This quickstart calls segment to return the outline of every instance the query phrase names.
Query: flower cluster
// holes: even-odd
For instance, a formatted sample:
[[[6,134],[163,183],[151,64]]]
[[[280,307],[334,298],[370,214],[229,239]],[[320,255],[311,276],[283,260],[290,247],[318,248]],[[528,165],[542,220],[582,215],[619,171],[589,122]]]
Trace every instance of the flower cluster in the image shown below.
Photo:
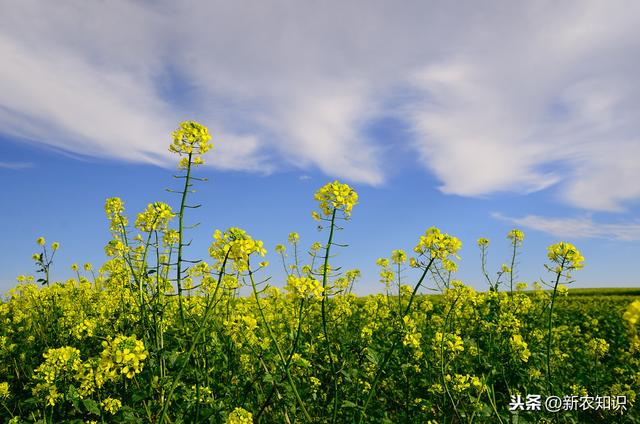
[[[126,226],[128,223],[127,218],[123,215],[124,211],[124,203],[121,199],[117,197],[107,198],[105,202],[105,211],[108,219],[110,223],[110,231],[118,231],[122,226]]]
[[[489,244],[489,239],[485,238],[480,238],[477,240],[477,244],[480,248],[484,247],[487,247]]]
[[[511,336],[510,345],[514,352],[519,355],[520,359],[524,362],[527,362],[531,354],[528,348],[528,344],[525,342],[520,334],[515,334]]]
[[[461,241],[457,238],[441,232],[437,227],[430,227],[425,233],[425,235],[421,236],[418,243],[414,248],[414,252],[421,256],[425,256],[431,259],[437,259],[441,260],[444,268],[449,271],[455,271],[458,267],[450,258],[451,256],[459,259],[457,253],[461,246]]]
[[[335,209],[343,211],[345,217],[350,217],[353,206],[357,204],[358,200],[358,194],[348,185],[335,181],[320,188],[315,194],[315,200],[319,202],[319,209],[324,217],[331,217]],[[314,211],[312,215],[316,219],[320,219],[320,215]]]
[[[228,424],[253,424],[253,414],[240,407],[237,407],[230,413],[226,422]]]
[[[508,233],[507,238],[512,241],[512,244],[519,246],[521,245],[524,239],[524,232],[518,229],[513,229]]]
[[[148,354],[142,341],[138,340],[136,336],[130,336],[118,335],[115,339],[107,338],[107,340],[102,342],[103,350],[101,354],[101,366],[107,376],[114,379],[120,374],[124,375],[130,379],[142,371],[143,361],[147,358]]]
[[[302,299],[321,298],[324,290],[320,281],[310,277],[300,277],[293,275],[289,275],[287,280],[286,290],[294,295],[294,297]]]
[[[391,284],[395,278],[395,273],[391,270],[390,265],[389,259],[385,258],[380,258],[376,260],[376,263],[380,268],[379,274],[381,283],[385,284],[385,288],[388,290]]]
[[[640,320],[640,300],[636,300],[629,305],[623,315],[623,320],[627,321],[628,325],[632,327],[636,325]]]
[[[400,265],[406,262],[407,258],[406,252],[404,250],[398,249],[397,250],[393,250],[391,256],[391,260],[394,264],[399,265]]]
[[[193,121],[185,121],[180,124],[178,128],[172,134],[172,143],[169,148],[169,151],[181,155],[187,155],[187,157],[182,158],[179,164],[179,168],[186,169],[190,164],[199,165],[204,162],[201,156],[214,146],[208,141],[212,140],[208,130],[205,126]]]
[[[467,390],[472,387],[480,392],[484,391],[484,387],[480,379],[476,376],[472,376],[468,374],[462,375],[457,373],[452,376],[448,374],[445,377],[445,381],[451,385],[452,389],[456,392],[462,392]]]
[[[234,227],[227,229],[224,233],[217,229],[213,234],[214,241],[209,248],[209,255],[217,261],[213,266],[220,269],[225,261],[232,264],[237,271],[246,271],[248,267],[249,256],[254,253],[264,257],[266,250],[263,246],[262,241],[255,240],[243,230]]]
[[[405,334],[403,340],[403,345],[408,346],[414,349],[414,355],[415,359],[420,359],[423,355],[420,344],[422,335],[417,329],[417,325],[415,321],[410,316],[406,315],[403,318],[403,323]]]
[[[120,400],[109,397],[106,397],[101,403],[101,405],[105,411],[113,415],[117,413],[120,409],[122,407],[122,403]]]
[[[640,300],[637,300],[629,304],[623,315],[623,319],[627,322],[628,329],[630,338],[631,348],[632,351],[640,351],[640,337],[638,334],[637,324],[640,320]]]
[[[601,338],[593,338],[588,343],[588,350],[597,358],[601,358],[605,356],[608,351],[610,346],[608,342]]]
[[[142,231],[149,232],[159,229],[164,230],[167,228],[169,222],[175,215],[172,211],[171,207],[165,203],[161,202],[155,202],[148,205],[145,211],[141,212],[136,218],[135,227]]]
[[[557,265],[553,268],[553,272],[560,273],[564,271],[569,272],[574,270],[582,269],[584,258],[575,246],[569,243],[563,242],[559,242],[548,247],[548,258]]]
[[[9,385],[7,382],[3,382],[1,383],[0,384],[0,399],[6,399],[9,397],[10,393],[9,389]]]
[[[444,351],[450,352],[452,355],[456,355],[459,353],[464,351],[464,344],[462,338],[456,334],[448,333],[444,334],[441,332],[436,332],[434,339],[436,350],[444,349]]]
[[[59,390],[58,384],[62,385],[76,379],[81,372],[83,365],[80,355],[80,351],[74,347],[65,347],[50,349],[43,354],[44,362],[34,370],[34,380],[39,381],[32,391],[35,396],[39,396],[44,395],[44,399],[47,405],[54,406],[63,395]]]

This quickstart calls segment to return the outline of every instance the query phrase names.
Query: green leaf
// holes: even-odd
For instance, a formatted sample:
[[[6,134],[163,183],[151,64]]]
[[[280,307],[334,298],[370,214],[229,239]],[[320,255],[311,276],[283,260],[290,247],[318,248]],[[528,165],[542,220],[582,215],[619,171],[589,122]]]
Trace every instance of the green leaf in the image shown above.
[[[92,399],[83,399],[82,402],[87,411],[96,415],[100,415],[101,414],[99,406],[98,406],[97,402]]]
[[[137,390],[132,394],[131,398],[133,402],[138,402],[147,398],[148,397],[148,393],[144,390]]]
[[[377,366],[379,361],[378,356],[376,351],[370,348],[367,348],[366,358],[372,363]]]
[[[346,400],[342,402],[342,407],[347,408],[358,408],[358,405],[350,401]]]

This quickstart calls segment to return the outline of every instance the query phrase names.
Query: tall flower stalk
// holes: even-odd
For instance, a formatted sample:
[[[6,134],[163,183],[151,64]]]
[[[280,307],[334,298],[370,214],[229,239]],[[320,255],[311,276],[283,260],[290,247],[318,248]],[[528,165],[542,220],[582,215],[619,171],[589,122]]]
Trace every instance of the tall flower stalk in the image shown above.
[[[574,245],[569,243],[561,242],[552,245],[548,247],[548,257],[551,261],[551,265],[544,265],[548,270],[555,274],[555,277],[547,322],[546,364],[546,376],[549,392],[551,395],[553,384],[551,365],[551,351],[553,320],[553,312],[561,278],[565,278],[567,282],[570,282],[571,272],[582,268],[583,264],[584,258]]]
[[[185,208],[195,208],[199,206],[191,206],[187,205],[187,196],[192,186],[192,182],[195,178],[191,174],[193,167],[204,163],[201,155],[205,153],[214,146],[208,142],[212,139],[207,128],[193,121],[185,121],[172,133],[172,143],[169,148],[170,152],[178,154],[181,158],[178,165],[179,169],[184,170],[186,174],[175,177],[184,179],[184,185],[181,192],[181,200],[178,215],[178,247],[176,267],[176,275],[175,280],[178,292],[179,312],[182,325],[184,326],[185,322],[183,300],[183,265],[185,261],[183,257],[184,239],[184,220]]]
[[[337,416],[339,396],[338,391],[337,369],[329,335],[327,321],[327,302],[330,291],[328,285],[328,280],[330,268],[329,259],[335,231],[337,229],[336,222],[337,215],[339,212],[344,220],[350,217],[353,207],[357,204],[358,195],[349,185],[335,181],[320,188],[315,194],[315,200],[319,202],[320,214],[316,211],[312,212],[312,217],[317,220],[324,220],[329,222],[329,234],[324,254],[323,263],[321,271],[322,275],[322,288],[324,293],[321,303],[321,309],[322,327],[325,345],[329,359],[332,376],[331,378],[333,387],[332,422],[336,422]]]

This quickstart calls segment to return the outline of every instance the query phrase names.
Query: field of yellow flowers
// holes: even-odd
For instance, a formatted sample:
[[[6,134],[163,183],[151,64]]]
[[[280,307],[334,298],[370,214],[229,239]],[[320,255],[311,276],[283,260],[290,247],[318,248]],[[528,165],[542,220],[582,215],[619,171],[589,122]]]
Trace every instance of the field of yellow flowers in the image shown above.
[[[352,188],[336,181],[317,190],[318,209],[311,214],[322,227],[325,240],[303,248],[296,233],[289,234],[287,245],[275,246],[288,276],[281,289],[268,282],[264,245],[239,228],[215,231],[206,260],[192,261],[185,258],[186,211],[190,208],[191,187],[202,180],[193,174],[211,146],[208,129],[195,122],[184,122],[173,134],[170,150],[179,156],[180,202],[176,210],[164,203],[152,203],[130,223],[122,199],[107,198],[105,209],[112,238],[105,248],[108,259],[98,268],[72,266],[77,277],[64,282],[49,281],[50,268],[59,245],[39,237],[35,276],[22,276],[0,303],[0,423],[295,423],[533,423],[537,422],[606,423],[640,422],[636,399],[640,386],[640,302],[628,294],[607,293],[573,296],[566,287],[585,260],[575,246],[561,242],[548,247],[548,280],[530,287],[513,281],[515,263],[504,265],[495,280],[484,270],[490,290],[480,293],[454,279],[460,240],[433,227],[418,236],[413,253],[396,250],[377,260],[384,293],[359,298],[351,291],[361,275],[358,270],[341,270],[332,257],[341,248],[339,230],[347,224],[359,198]],[[507,236],[514,259],[523,242],[524,233],[514,229]],[[419,291],[427,285],[439,287],[440,295],[426,296]],[[483,260],[486,256],[489,241],[483,238],[477,241]]]

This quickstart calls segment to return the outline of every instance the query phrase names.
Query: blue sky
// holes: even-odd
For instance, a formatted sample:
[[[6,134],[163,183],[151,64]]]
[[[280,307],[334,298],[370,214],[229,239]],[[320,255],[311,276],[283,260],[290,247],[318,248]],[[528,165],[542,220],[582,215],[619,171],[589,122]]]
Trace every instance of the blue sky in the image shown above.
[[[411,249],[424,231],[433,224],[463,240],[458,278],[479,289],[485,289],[475,240],[482,236],[491,239],[489,266],[495,271],[510,256],[506,234],[514,226],[526,232],[518,279],[531,282],[545,276],[546,246],[560,240],[572,242],[585,254],[585,269],[576,274],[576,286],[638,286],[640,277],[634,263],[640,250],[640,85],[640,31],[634,19],[640,11],[638,2],[484,2],[482,8],[461,2],[367,2],[367,9],[359,2],[147,2],[133,1],[52,3],[25,1],[0,3],[0,168],[2,206],[0,214],[0,291],[13,286],[16,275],[34,272],[31,258],[38,235],[62,244],[54,266],[54,278],[67,279],[71,262],[101,264],[108,231],[103,209],[105,197],[120,196],[132,217],[153,200],[176,202],[164,189],[174,184],[175,160],[167,150],[171,132],[182,120],[195,119],[210,128],[215,146],[199,173],[211,179],[195,195],[203,207],[190,216],[202,225],[193,232],[192,258],[204,258],[214,229],[241,226],[272,249],[292,231],[300,232],[303,246],[324,238],[310,217],[315,190],[335,178],[355,186],[362,199],[338,239],[352,247],[340,253],[335,264],[364,271],[358,293],[379,291],[374,260],[397,248]],[[275,285],[283,281],[277,258],[269,256]]]

